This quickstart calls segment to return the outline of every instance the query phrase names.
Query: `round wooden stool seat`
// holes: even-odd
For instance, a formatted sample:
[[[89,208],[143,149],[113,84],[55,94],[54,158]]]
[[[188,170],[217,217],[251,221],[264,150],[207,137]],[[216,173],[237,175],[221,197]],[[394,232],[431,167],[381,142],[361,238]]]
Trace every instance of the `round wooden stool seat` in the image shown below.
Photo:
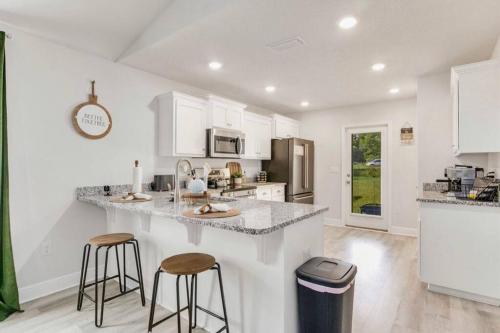
[[[170,274],[177,275],[188,275],[197,274],[208,270],[214,266],[216,262],[215,258],[211,255],[200,253],[187,253],[170,257],[162,261],[160,266],[162,270]]]
[[[106,234],[97,236],[90,239],[89,242],[91,245],[98,246],[111,246],[121,244],[134,239],[134,235],[129,233],[114,233],[110,234]]]

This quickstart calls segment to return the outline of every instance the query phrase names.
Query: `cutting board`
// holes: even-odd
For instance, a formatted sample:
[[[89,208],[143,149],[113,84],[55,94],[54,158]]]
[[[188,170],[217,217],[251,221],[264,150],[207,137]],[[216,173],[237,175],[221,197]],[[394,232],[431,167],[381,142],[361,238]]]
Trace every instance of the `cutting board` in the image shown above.
[[[194,213],[194,210],[189,210],[182,213],[183,216],[191,218],[209,219],[218,218],[224,218],[237,216],[241,214],[240,210],[238,209],[233,208],[226,212],[220,212],[201,214],[199,215]]]
[[[230,175],[232,175],[237,172],[243,174],[241,166],[239,162],[227,162],[226,164],[226,168],[229,168],[230,172]]]

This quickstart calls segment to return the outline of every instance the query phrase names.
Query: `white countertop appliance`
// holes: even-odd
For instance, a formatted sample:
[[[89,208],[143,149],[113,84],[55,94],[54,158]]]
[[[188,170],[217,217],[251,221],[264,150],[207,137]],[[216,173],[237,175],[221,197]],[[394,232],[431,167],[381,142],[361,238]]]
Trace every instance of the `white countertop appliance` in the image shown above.
[[[219,188],[223,188],[229,185],[230,183],[230,172],[229,168],[213,168],[210,172],[208,176],[208,188],[214,189]]]

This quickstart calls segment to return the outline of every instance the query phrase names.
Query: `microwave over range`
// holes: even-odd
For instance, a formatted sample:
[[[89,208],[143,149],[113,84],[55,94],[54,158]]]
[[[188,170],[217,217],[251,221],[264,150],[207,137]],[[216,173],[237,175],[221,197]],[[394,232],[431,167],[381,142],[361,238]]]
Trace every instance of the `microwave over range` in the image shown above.
[[[245,135],[242,131],[219,128],[213,127],[215,128],[207,129],[207,157],[218,158],[241,158],[245,152]]]

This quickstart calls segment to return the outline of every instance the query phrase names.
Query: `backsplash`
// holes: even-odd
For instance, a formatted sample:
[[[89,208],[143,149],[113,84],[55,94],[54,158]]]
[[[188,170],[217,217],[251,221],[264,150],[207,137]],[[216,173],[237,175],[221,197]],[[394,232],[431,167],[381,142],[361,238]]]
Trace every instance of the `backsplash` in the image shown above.
[[[230,159],[222,159],[214,158],[210,159],[206,158],[189,158],[194,168],[199,168],[203,167],[204,163],[208,163],[211,168],[224,168],[227,162],[235,161],[240,163],[242,168],[245,172],[248,181],[255,181],[259,171],[261,171],[261,160]],[[175,174],[175,168],[178,158],[170,157],[156,157],[155,162],[155,170],[154,174]]]
[[[446,183],[423,183],[423,187],[422,187],[424,192],[444,192],[448,190],[448,184]]]

